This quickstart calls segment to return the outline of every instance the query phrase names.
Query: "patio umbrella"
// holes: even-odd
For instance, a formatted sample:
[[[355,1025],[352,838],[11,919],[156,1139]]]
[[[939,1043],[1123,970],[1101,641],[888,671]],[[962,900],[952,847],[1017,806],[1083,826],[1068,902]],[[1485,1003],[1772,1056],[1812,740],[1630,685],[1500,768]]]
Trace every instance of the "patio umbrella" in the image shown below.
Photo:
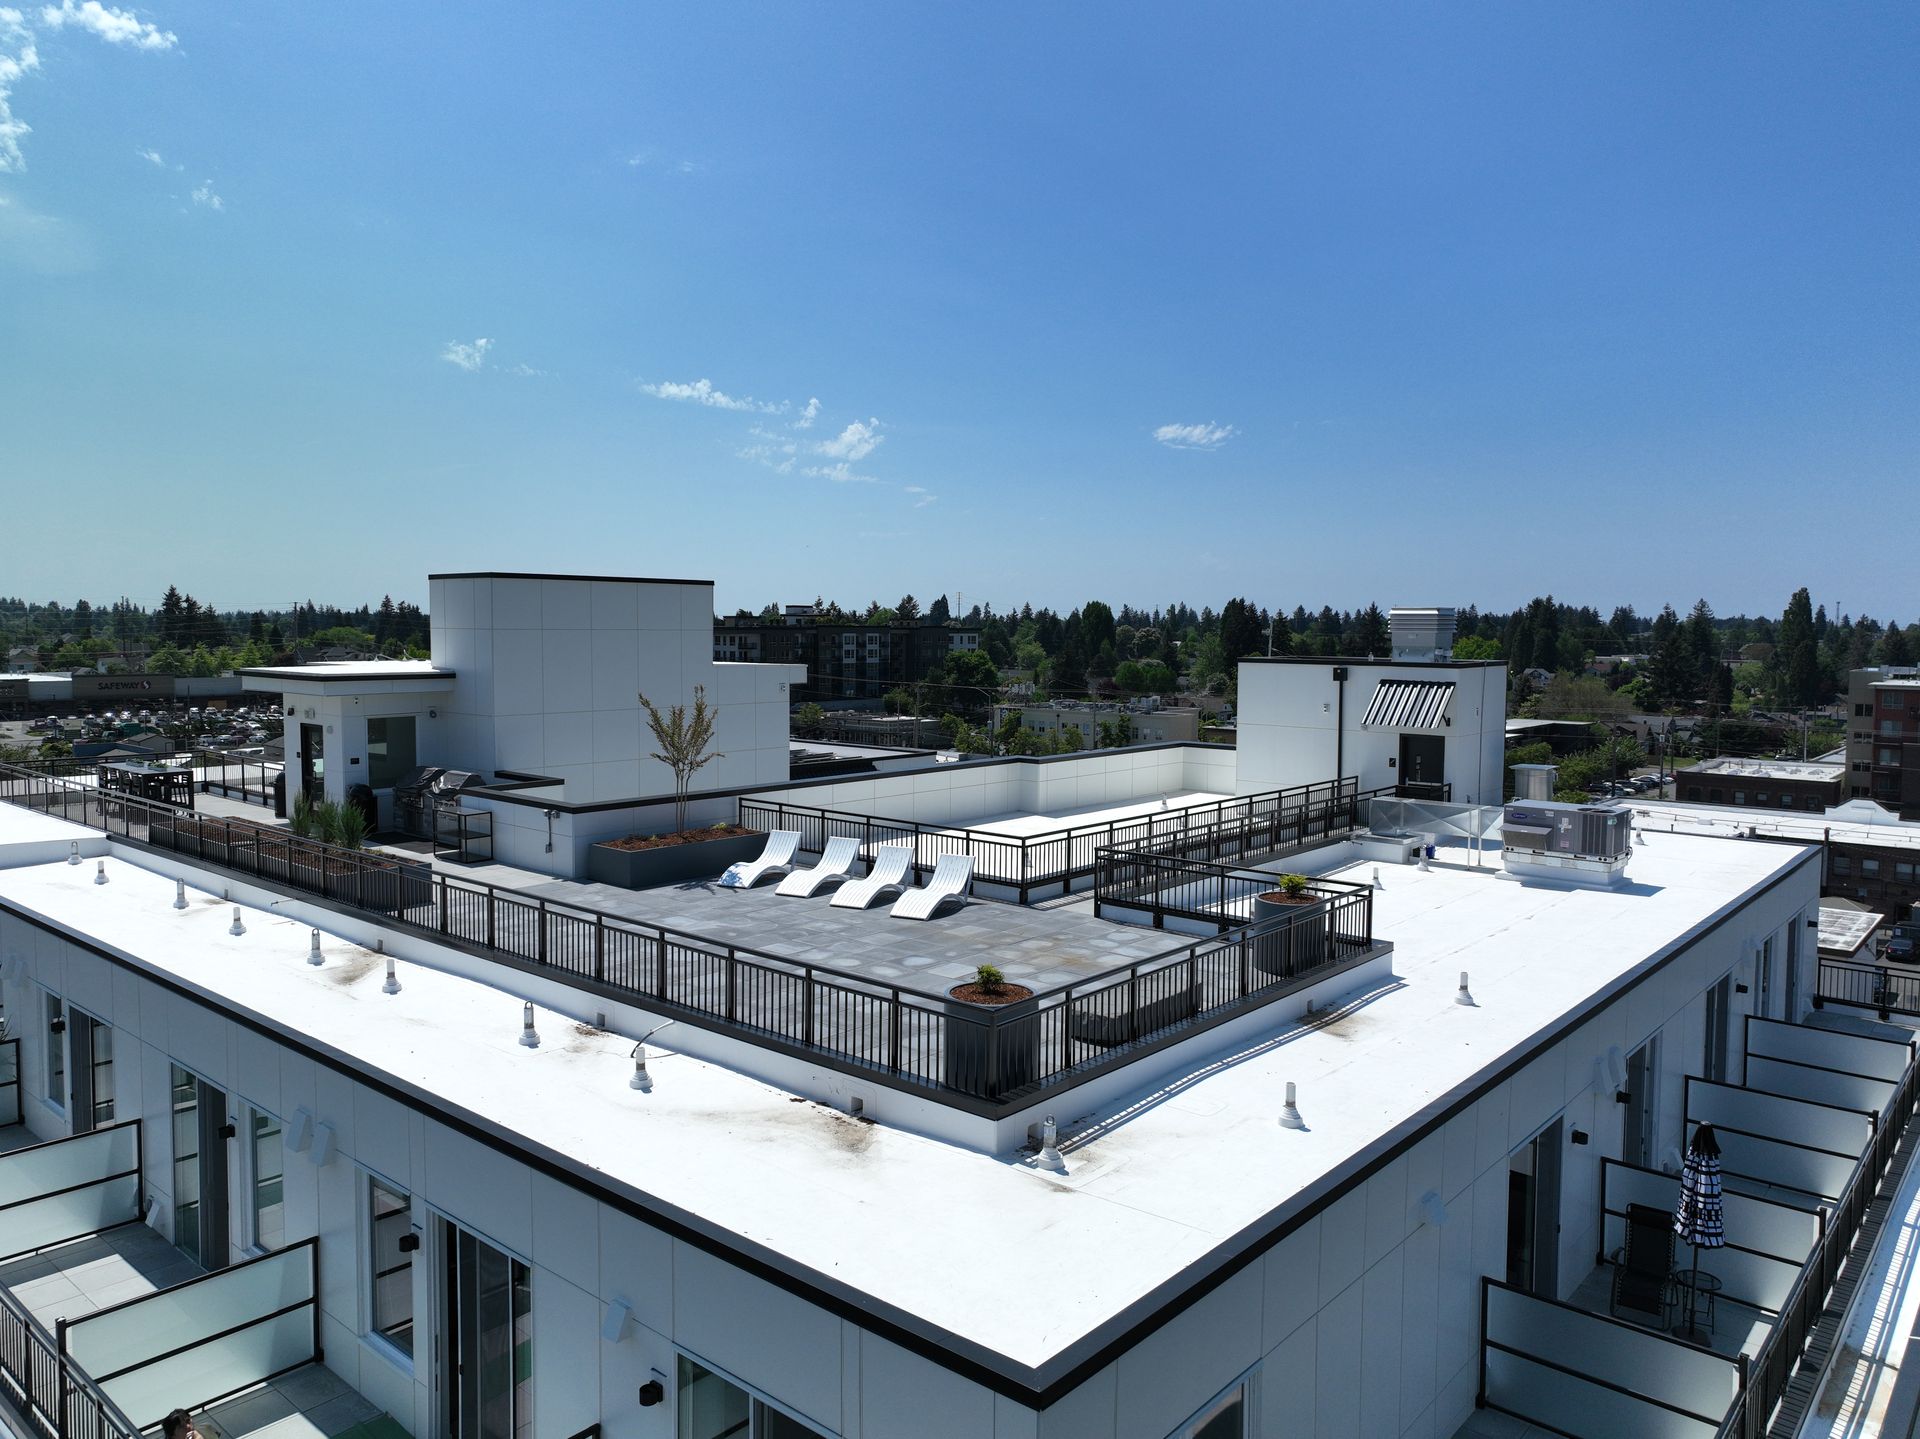
[[[1681,1196],[1674,1215],[1674,1233],[1693,1246],[1693,1281],[1688,1290],[1688,1320],[1682,1337],[1704,1344],[1706,1337],[1696,1326],[1700,1249],[1725,1245],[1720,1150],[1711,1123],[1698,1124],[1686,1152],[1681,1177]]]

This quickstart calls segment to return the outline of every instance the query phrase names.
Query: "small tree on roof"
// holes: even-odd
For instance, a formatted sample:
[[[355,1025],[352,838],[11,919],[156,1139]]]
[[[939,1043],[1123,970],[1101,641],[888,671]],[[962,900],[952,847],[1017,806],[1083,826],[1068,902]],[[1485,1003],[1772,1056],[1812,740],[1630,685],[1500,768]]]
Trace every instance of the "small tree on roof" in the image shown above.
[[[660,749],[650,756],[668,765],[675,775],[676,828],[685,831],[689,785],[692,775],[714,759],[726,757],[722,753],[706,751],[714,733],[715,713],[707,704],[703,686],[695,686],[691,714],[685,705],[675,704],[664,714],[642,693],[638,697],[648,716],[649,726]]]

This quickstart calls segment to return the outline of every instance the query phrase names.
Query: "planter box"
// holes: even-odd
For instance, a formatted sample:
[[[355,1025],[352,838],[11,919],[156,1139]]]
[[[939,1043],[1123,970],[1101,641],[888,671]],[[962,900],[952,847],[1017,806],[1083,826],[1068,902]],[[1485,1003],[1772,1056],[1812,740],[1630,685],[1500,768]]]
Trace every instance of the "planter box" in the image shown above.
[[[731,835],[690,844],[667,846],[644,850],[626,850],[603,843],[592,844],[588,852],[587,879],[636,891],[718,876],[734,863],[755,860],[766,847],[766,835],[757,833]]]
[[[1039,1078],[1040,1018],[1038,1000],[1031,997],[1003,1006],[983,1006],[948,997],[944,999],[942,1080],[946,1087],[987,1100],[997,1100]]]
[[[1319,968],[1328,958],[1328,915],[1330,901],[1322,899],[1306,904],[1275,903],[1257,895],[1254,900],[1255,924],[1274,923],[1274,932],[1256,934],[1250,940],[1255,968],[1274,978],[1292,978]],[[1282,917],[1290,918],[1293,922],[1287,925]]]

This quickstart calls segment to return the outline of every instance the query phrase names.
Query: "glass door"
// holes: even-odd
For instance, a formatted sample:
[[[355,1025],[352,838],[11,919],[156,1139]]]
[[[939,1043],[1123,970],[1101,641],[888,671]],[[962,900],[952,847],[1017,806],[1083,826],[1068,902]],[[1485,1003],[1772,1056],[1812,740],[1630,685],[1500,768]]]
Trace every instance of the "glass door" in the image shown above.
[[[224,1268],[229,1259],[226,1094],[175,1064],[170,1073],[172,1119],[175,1246],[205,1269]]]
[[[448,1439],[530,1439],[532,1414],[531,1289],[529,1267],[447,1220],[441,1220],[441,1240],[445,1264],[445,1307],[441,1345],[441,1386]]]
[[[69,1050],[72,1075],[72,1129],[77,1135],[113,1123],[115,1109],[112,1072],[113,1056],[112,1027],[78,1010],[73,1010]]]
[[[1629,1057],[1626,1067],[1626,1101],[1623,1122],[1622,1158],[1625,1162],[1645,1168],[1655,1168],[1655,1109],[1656,1039],[1650,1039]]]

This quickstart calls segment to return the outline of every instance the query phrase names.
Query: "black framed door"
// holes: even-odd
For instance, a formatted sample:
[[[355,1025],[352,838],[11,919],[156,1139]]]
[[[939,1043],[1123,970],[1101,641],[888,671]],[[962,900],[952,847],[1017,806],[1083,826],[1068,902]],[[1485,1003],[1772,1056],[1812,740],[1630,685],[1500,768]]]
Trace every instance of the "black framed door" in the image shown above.
[[[324,726],[317,724],[303,724],[300,728],[300,771],[302,791],[316,804],[324,798]]]
[[[531,1291],[529,1267],[448,1220],[441,1219],[440,1242],[444,1265],[442,1330],[437,1347],[445,1439],[513,1439],[531,1432]]]
[[[1399,784],[1437,786],[1444,784],[1446,736],[1412,734],[1402,734],[1399,739]]]
[[[226,1119],[226,1093],[176,1065],[171,1067],[173,1174],[176,1247],[207,1270],[225,1268],[230,1261],[228,1143],[234,1132]]]

